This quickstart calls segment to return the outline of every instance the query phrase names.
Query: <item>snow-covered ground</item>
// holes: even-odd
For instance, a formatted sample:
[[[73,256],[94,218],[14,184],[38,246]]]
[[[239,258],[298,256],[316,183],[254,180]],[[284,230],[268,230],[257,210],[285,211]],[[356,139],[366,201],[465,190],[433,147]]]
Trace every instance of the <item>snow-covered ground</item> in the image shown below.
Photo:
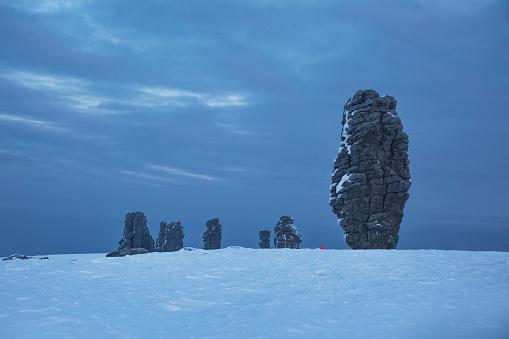
[[[119,258],[107,258],[102,254],[48,256],[49,260],[26,260],[0,261],[0,338],[252,338],[284,337],[293,338],[359,338],[502,339],[509,338],[509,253],[490,252],[374,250],[366,251],[301,249],[297,250],[269,250],[228,248],[214,251],[181,251],[174,253],[155,253]]]

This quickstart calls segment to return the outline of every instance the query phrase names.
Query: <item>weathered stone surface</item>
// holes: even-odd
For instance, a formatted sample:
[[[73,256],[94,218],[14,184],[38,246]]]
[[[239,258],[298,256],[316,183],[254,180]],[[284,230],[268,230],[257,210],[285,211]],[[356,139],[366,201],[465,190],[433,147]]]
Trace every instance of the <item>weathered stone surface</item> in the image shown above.
[[[259,247],[262,248],[270,248],[270,238],[271,234],[270,230],[263,230],[259,232],[260,241],[259,239]]]
[[[408,137],[396,112],[396,99],[391,96],[381,96],[374,90],[360,90],[345,103],[342,123],[341,148],[335,160],[330,195],[330,205],[337,216],[344,231],[346,243],[353,249],[395,249],[399,239],[399,230],[405,204],[409,196],[408,191],[411,185],[409,168],[408,147]]]
[[[123,238],[119,242],[119,249],[130,248],[143,248],[150,252],[154,250],[154,241],[147,226],[147,220],[145,216],[142,212],[131,212],[126,214],[125,223],[124,234]]]
[[[150,252],[143,248],[130,248],[126,247],[113,252],[107,254],[106,257],[122,257],[128,255],[145,254]]]
[[[206,224],[206,229],[203,235],[203,241],[205,250],[219,249],[221,245],[222,233],[222,227],[220,223],[218,218],[213,218],[215,219],[208,220]]]
[[[35,258],[42,260],[49,260],[49,257],[45,256],[46,257],[38,257],[28,256],[21,254],[13,254],[9,256],[2,259],[2,261],[8,261],[17,259],[22,260],[34,259]]]
[[[276,225],[274,229],[274,246],[277,248],[286,248],[299,249],[302,239],[300,234],[294,225],[294,221],[292,217],[288,216],[282,216]]]
[[[183,227],[180,221],[168,223],[163,220],[160,224],[160,230],[158,238],[156,239],[155,250],[162,252],[168,252],[177,251],[183,248],[183,240],[185,235],[184,232]]]

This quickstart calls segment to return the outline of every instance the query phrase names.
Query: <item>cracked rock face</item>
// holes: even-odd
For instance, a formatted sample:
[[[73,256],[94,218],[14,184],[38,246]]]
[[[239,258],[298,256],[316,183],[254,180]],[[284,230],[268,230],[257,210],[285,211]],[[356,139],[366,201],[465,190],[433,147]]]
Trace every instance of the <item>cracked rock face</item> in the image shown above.
[[[222,233],[222,227],[220,223],[218,218],[213,218],[215,219],[208,220],[206,224],[206,229],[203,235],[203,241],[205,250],[219,249],[221,245]]]
[[[300,234],[294,225],[294,221],[292,217],[288,216],[282,216],[276,225],[274,229],[274,244],[275,248],[286,248],[299,249],[302,239]]]
[[[263,230],[259,232],[260,241],[259,239],[259,247],[262,248],[270,248],[270,236],[271,234],[270,230]]]
[[[346,243],[353,249],[395,249],[399,239],[399,230],[405,204],[409,196],[410,181],[408,147],[408,137],[396,112],[396,99],[391,96],[381,96],[374,90],[359,90],[347,102],[344,108],[340,150],[335,160],[330,195],[330,205],[337,216],[344,231]]]
[[[154,250],[154,241],[147,226],[147,220],[143,212],[131,212],[126,215],[125,221],[124,234],[123,238],[119,242],[119,250],[126,248],[142,248],[150,252]]]
[[[157,251],[164,252],[168,252],[177,251],[183,248],[183,240],[185,235],[184,232],[183,227],[180,221],[168,223],[164,221],[160,222],[160,230],[159,235],[156,241],[155,247]]]

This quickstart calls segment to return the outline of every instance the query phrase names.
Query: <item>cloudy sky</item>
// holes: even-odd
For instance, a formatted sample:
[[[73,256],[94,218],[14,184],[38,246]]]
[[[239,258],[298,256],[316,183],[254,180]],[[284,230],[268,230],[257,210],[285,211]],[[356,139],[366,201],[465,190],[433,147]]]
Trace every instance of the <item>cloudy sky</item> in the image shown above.
[[[115,249],[122,234],[125,212],[144,210],[152,233],[157,233],[160,220],[182,220],[186,231],[185,245],[200,247],[205,220],[218,216],[223,224],[223,245],[257,246],[259,229],[272,229],[280,215],[292,215],[304,238],[303,247],[345,248],[341,232],[327,202],[332,163],[338,149],[343,104],[357,89],[368,88],[397,97],[399,114],[410,137],[412,187],[401,231],[400,248],[428,248],[509,250],[509,124],[507,99],[509,94],[509,2],[502,0],[404,0],[380,2],[376,0],[320,1],[306,0],[186,1],[0,0],[0,204],[1,256],[15,252],[28,253],[102,252]]]

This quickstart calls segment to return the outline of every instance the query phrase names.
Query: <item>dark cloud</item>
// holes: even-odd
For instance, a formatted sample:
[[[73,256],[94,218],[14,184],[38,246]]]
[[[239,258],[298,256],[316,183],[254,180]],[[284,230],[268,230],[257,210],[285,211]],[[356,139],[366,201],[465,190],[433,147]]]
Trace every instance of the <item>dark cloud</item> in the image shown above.
[[[327,204],[330,172],[339,143],[340,115],[344,101],[359,88],[373,88],[398,97],[398,109],[411,139],[413,186],[402,230],[402,248],[509,249],[498,240],[509,235],[506,206],[509,199],[509,154],[505,147],[507,118],[505,110],[506,92],[509,87],[509,31],[508,8],[505,1],[399,1],[387,3],[372,0],[352,1],[186,1],[84,1],[45,0],[16,2],[0,1],[0,167],[0,210],[5,219],[0,227],[17,239],[2,247],[0,255],[15,251],[30,253],[107,251],[114,247],[122,229],[123,214],[131,210],[145,210],[153,232],[161,219],[182,219],[186,228],[186,243],[200,247],[200,233],[207,219],[216,216],[223,218],[226,245],[256,246],[258,229],[273,227],[281,214],[293,215],[304,236],[303,246],[344,248],[339,228]],[[434,235],[442,230],[444,235],[436,242]]]

